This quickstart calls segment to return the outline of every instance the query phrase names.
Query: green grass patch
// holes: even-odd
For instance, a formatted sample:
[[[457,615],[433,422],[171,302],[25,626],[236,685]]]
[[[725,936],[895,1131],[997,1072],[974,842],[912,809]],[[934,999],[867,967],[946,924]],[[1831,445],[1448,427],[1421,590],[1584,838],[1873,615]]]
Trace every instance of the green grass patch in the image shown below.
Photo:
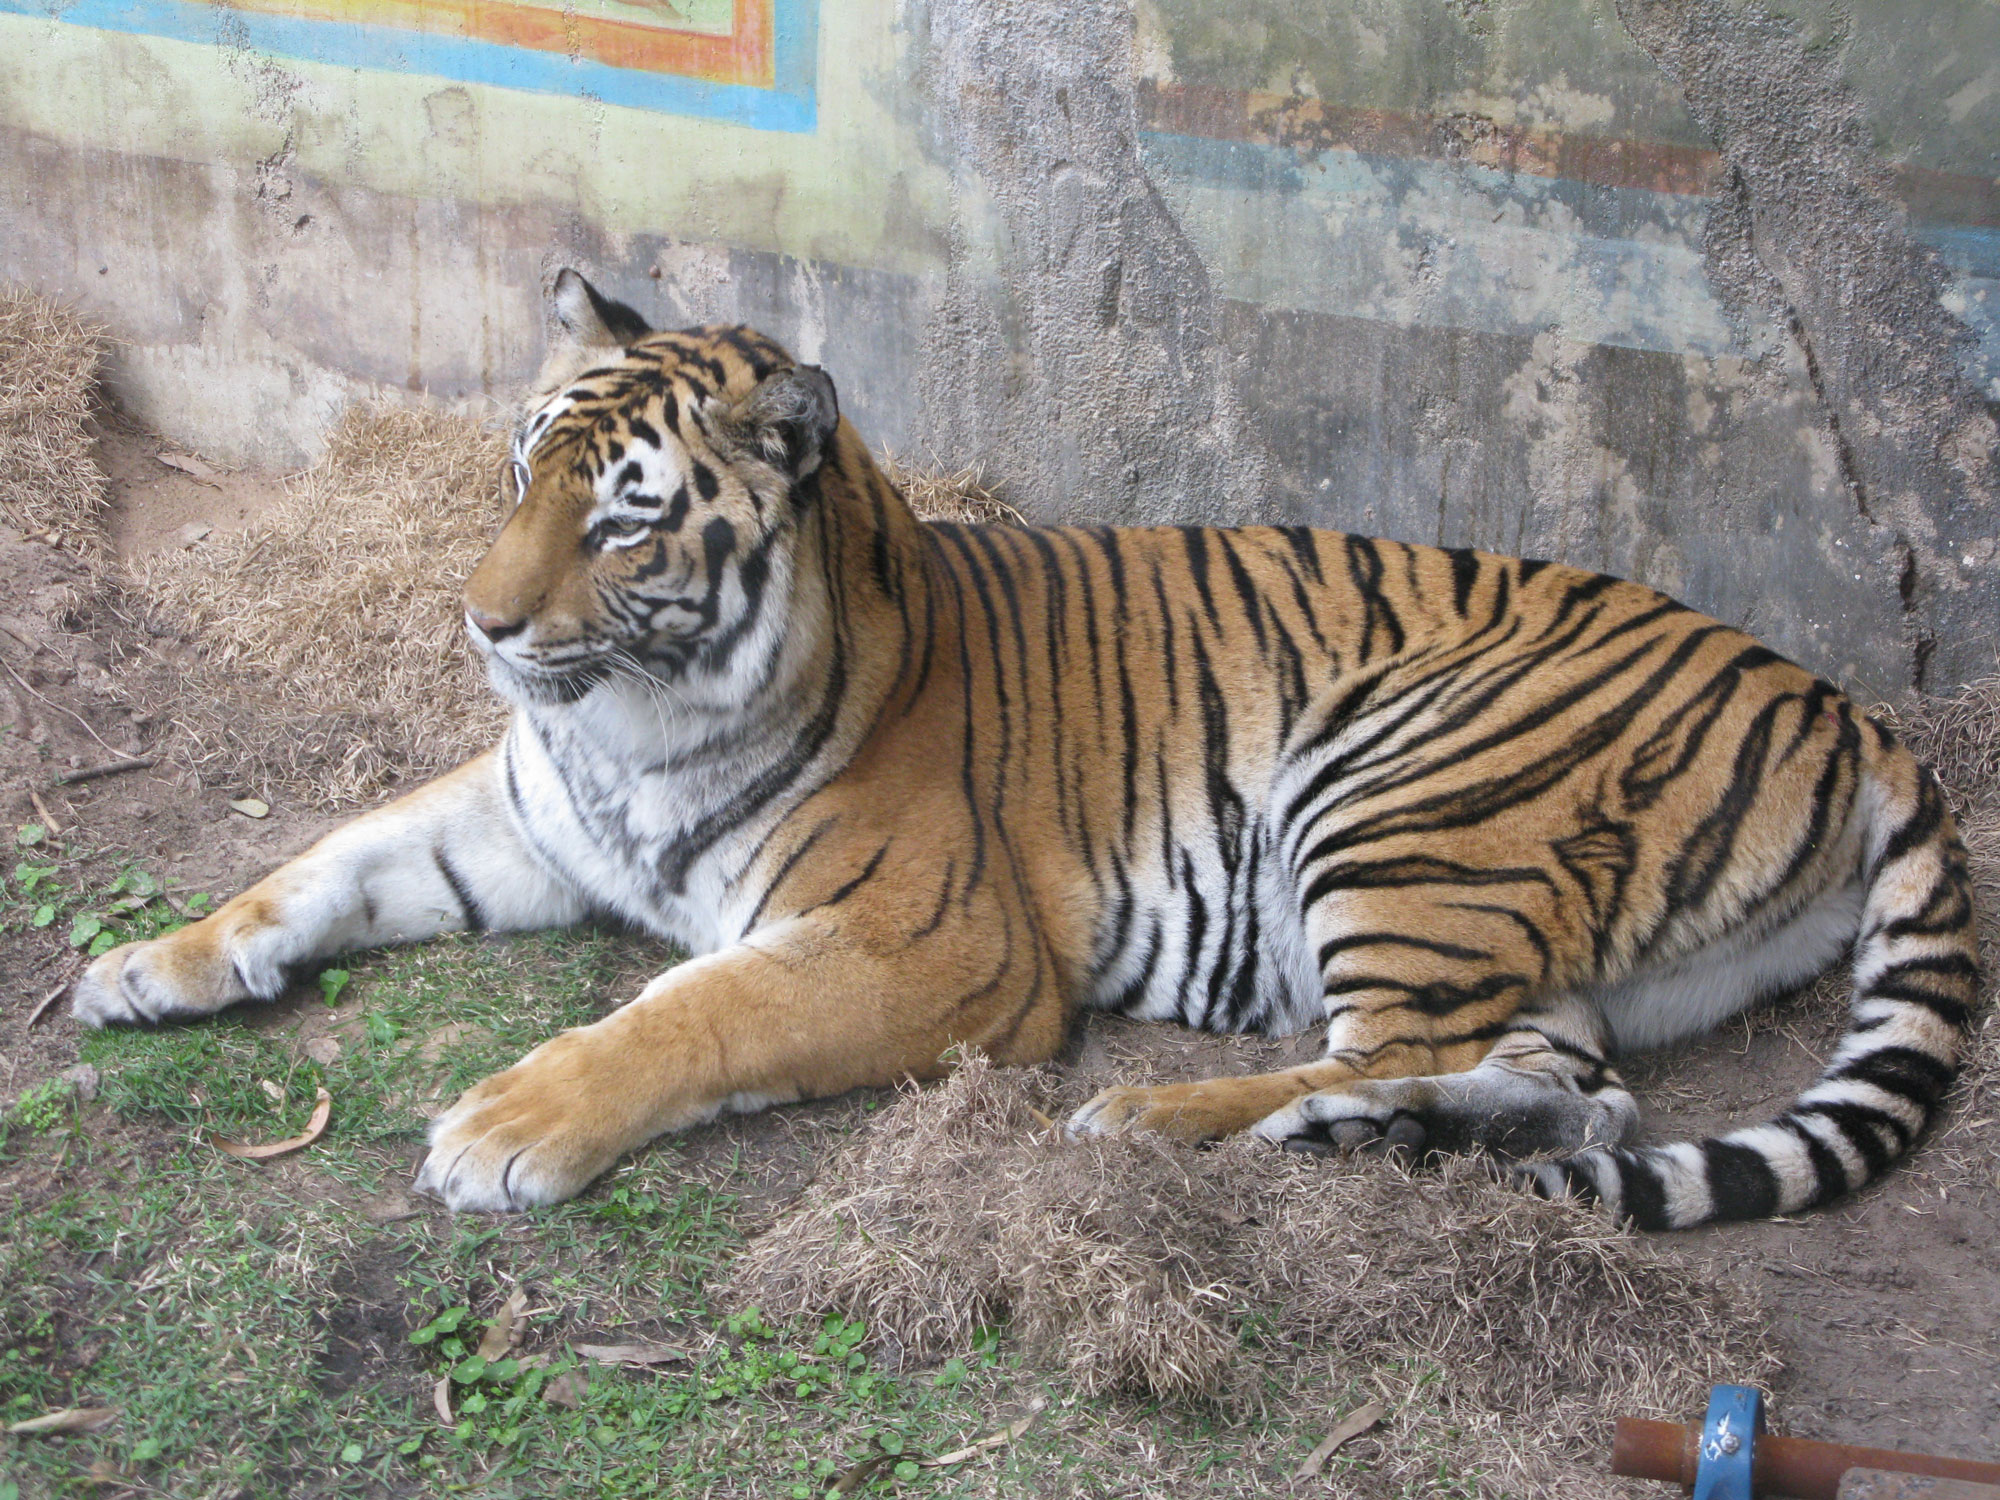
[[[563,1027],[588,1024],[631,990],[644,947],[620,934],[586,929],[506,938],[460,936],[328,964],[277,1007],[244,1006],[200,1024],[89,1033],[80,1056],[98,1071],[93,1104],[62,1079],[32,1082],[0,1116],[0,1420],[104,1402],[121,1409],[114,1426],[69,1438],[0,1439],[0,1499],[99,1495],[108,1480],[175,1497],[417,1496],[548,1497],[732,1496],[814,1500],[846,1474],[853,1494],[1081,1496],[1129,1493],[1132,1468],[1170,1451],[1191,1495],[1253,1494],[1317,1437],[1188,1411],[1064,1405],[1063,1385],[1022,1366],[997,1330],[934,1370],[870,1362],[858,1322],[791,1323],[720,1309],[711,1298],[742,1243],[755,1162],[697,1172],[671,1139],[626,1160],[575,1202],[516,1218],[454,1216],[406,1193],[431,1113]],[[138,868],[55,849],[38,836],[0,894],[0,928],[83,951],[167,931],[203,907]],[[213,1149],[210,1133],[259,1142],[300,1132],[323,1086],[334,1101],[328,1132],[307,1150],[265,1163],[238,1160]],[[1036,1396],[1052,1404],[1025,1436],[967,1463],[928,1468],[923,1457],[963,1446],[1019,1415]],[[517,1288],[529,1302],[520,1345],[490,1360],[475,1352],[495,1312]],[[666,1344],[686,1356],[639,1368],[591,1363],[577,1344]],[[442,1380],[452,1420],[442,1421],[433,1394]]]

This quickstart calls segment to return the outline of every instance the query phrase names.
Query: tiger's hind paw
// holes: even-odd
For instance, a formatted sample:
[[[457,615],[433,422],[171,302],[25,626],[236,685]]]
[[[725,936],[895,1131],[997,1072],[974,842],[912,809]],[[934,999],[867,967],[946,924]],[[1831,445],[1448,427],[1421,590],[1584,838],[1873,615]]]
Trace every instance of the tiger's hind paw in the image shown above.
[[[1251,1133],[1286,1150],[1317,1155],[1350,1154],[1394,1154],[1420,1159],[1430,1149],[1434,1132],[1430,1114],[1436,1103],[1435,1090],[1420,1079],[1362,1080],[1302,1096],[1252,1125]]]

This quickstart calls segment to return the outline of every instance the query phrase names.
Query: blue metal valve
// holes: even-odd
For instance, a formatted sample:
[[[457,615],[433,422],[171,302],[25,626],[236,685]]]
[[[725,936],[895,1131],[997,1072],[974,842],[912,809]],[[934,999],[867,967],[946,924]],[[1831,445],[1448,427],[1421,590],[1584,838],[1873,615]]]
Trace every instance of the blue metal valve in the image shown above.
[[[1764,1425],[1761,1392],[1749,1387],[1719,1384],[1713,1387],[1700,1442],[1694,1500],[1753,1500],[1752,1471],[1756,1439]]]

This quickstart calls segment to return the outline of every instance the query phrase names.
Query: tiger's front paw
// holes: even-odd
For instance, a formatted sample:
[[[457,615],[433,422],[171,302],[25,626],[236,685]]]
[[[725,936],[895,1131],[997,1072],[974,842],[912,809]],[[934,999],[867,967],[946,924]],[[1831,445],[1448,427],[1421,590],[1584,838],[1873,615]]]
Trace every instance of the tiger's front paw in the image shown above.
[[[431,1125],[429,1151],[414,1185],[457,1211],[508,1212],[559,1202],[574,1196],[616,1160],[628,1143],[607,1129],[603,1081],[593,1081],[588,1044],[576,1033],[564,1033],[529,1054],[520,1063],[475,1085]]]
[[[1255,1079],[1214,1079],[1197,1083],[1146,1087],[1112,1087],[1101,1092],[1075,1112],[1064,1127],[1069,1137],[1104,1136],[1144,1131],[1188,1142],[1212,1140],[1246,1128],[1265,1113],[1252,1096]]]
[[[211,1014],[257,993],[274,996],[283,985],[282,969],[269,974],[267,990],[255,992],[227,951],[221,929],[211,919],[158,939],[125,944],[107,951],[85,970],[72,989],[72,1015],[84,1025],[145,1024]]]

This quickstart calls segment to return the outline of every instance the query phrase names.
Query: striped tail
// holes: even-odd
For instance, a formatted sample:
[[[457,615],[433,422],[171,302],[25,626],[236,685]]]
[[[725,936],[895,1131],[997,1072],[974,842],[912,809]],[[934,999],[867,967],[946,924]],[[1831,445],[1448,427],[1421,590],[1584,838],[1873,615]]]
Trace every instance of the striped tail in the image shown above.
[[[1885,735],[1866,777],[1863,794],[1875,804],[1865,845],[1865,904],[1854,951],[1850,1023],[1820,1079],[1777,1120],[1705,1140],[1638,1149],[1596,1149],[1521,1169],[1539,1192],[1594,1197],[1644,1230],[1683,1229],[1714,1221],[1757,1219],[1817,1206],[1866,1185],[1909,1150],[1929,1125],[1957,1073],[1970,1035],[1982,982],[1967,856],[1933,775]]]

